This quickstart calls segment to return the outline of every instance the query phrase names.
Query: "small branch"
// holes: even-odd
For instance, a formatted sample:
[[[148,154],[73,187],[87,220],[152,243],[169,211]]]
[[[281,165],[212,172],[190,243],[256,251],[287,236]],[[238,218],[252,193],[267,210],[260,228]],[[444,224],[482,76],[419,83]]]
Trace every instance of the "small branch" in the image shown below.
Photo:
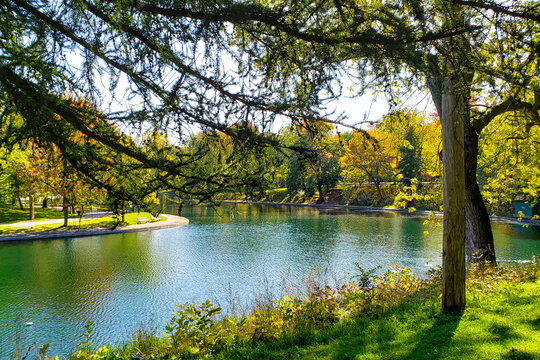
[[[455,4],[469,6],[475,8],[479,8],[487,10],[491,10],[496,13],[500,13],[514,17],[540,22],[540,15],[536,15],[532,10],[534,8],[524,8],[522,11],[518,10],[513,10],[509,7],[504,6],[500,5],[490,2],[479,1],[459,0],[451,0]]]

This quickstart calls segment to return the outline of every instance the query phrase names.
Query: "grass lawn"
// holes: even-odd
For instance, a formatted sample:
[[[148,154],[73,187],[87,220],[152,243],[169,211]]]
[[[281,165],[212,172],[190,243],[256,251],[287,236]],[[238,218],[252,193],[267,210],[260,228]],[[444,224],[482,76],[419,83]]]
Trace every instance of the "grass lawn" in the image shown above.
[[[540,359],[540,287],[540,280],[539,282],[508,284],[493,292],[483,292],[468,291],[468,308],[462,313],[441,313],[438,298],[428,302],[418,301],[404,304],[382,316],[371,316],[361,317],[353,321],[346,321],[321,331],[317,331],[301,341],[296,340],[292,343],[281,341],[262,344],[254,348],[247,347],[235,353],[225,353],[215,358],[222,359],[312,359],[316,360],[377,359],[423,359],[427,360],[442,359],[473,359],[477,360],[512,359]]]
[[[5,205],[0,205],[0,224],[13,223],[15,222],[28,221],[29,217],[29,208],[27,207],[22,211],[19,206]],[[38,220],[59,219],[63,218],[63,214],[62,210],[49,208],[43,209],[39,206],[35,206],[35,219]]]
[[[75,229],[102,228],[111,228],[115,227],[117,223],[115,217],[108,217],[88,220],[84,220],[79,223],[78,218],[70,218],[68,227],[64,227],[63,224],[56,223],[54,224],[49,224],[37,225],[32,228],[24,228],[9,226],[0,226],[0,234],[13,233],[20,233],[65,230]],[[146,217],[150,220],[152,216],[150,213],[143,212],[139,213],[129,213],[125,215],[125,222],[120,225],[130,225],[139,223],[138,218],[141,217]],[[160,215],[160,221],[167,219],[165,217]],[[60,219],[64,217],[61,215]]]
[[[406,305],[379,318],[362,318],[353,323],[343,324],[315,335],[312,341],[303,346],[282,349],[263,346],[254,351],[248,351],[245,358],[286,359],[408,359],[487,359],[540,359],[540,282],[514,285],[506,288],[502,291],[488,294],[478,294],[474,297],[469,296],[469,305],[463,314],[449,314],[440,312],[438,303],[414,303]]]

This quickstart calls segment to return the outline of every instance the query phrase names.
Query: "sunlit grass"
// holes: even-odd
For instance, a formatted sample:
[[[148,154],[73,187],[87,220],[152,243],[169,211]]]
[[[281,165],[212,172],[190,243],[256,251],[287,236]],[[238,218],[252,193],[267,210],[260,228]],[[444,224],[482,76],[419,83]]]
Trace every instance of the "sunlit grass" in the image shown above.
[[[137,333],[132,341],[88,352],[87,344],[76,351],[75,359],[203,359],[316,359],[324,360],[365,359],[486,359],[540,359],[540,282],[540,264],[534,261],[529,264],[492,269],[473,269],[468,271],[467,290],[468,305],[463,312],[442,312],[440,304],[440,272],[434,272],[430,279],[416,279],[407,269],[397,267],[381,276],[333,290],[315,281],[308,284],[303,299],[284,297],[268,305],[260,305],[247,314],[216,320],[212,314],[220,310],[209,303],[181,305],[166,328],[168,337],[159,336],[155,331]]]
[[[18,206],[6,205],[0,205],[0,224],[4,224],[24,221],[28,221],[29,217],[29,208],[25,207],[22,211]],[[53,208],[48,208],[44,209],[39,206],[35,206],[35,220],[41,220],[58,219],[63,218],[63,213],[61,210]]]
[[[113,228],[119,224],[116,218],[112,216],[107,217],[80,221],[77,218],[70,218],[67,228],[60,223],[37,225],[31,228],[23,228],[11,226],[4,226],[0,227],[0,233],[4,234],[9,233],[17,234],[18,233],[41,232],[51,231],[74,230],[78,229],[101,228]],[[125,221],[119,225],[131,225],[140,223],[138,219],[139,217],[146,217],[150,223],[152,216],[150,213],[143,212],[139,213],[129,213],[125,214]],[[167,219],[165,217],[160,215],[160,221]]]

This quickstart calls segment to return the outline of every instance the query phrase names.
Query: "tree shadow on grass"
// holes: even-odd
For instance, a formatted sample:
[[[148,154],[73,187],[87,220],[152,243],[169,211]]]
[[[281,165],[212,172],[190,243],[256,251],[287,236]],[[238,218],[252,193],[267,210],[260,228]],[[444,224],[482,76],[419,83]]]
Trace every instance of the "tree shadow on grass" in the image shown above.
[[[493,323],[488,329],[488,330],[498,341],[505,342],[510,340],[514,340],[520,338],[520,336],[510,327],[506,325],[495,323]]]
[[[343,360],[354,359],[357,355],[366,354],[367,351],[381,356],[381,358],[406,360],[409,359],[427,359],[431,360],[440,358],[444,354],[450,346],[452,339],[461,319],[463,312],[437,313],[432,319],[431,326],[421,331],[410,330],[410,344],[405,344],[394,341],[397,330],[387,323],[378,323],[374,329],[359,328],[350,334],[342,337],[333,349],[332,354],[330,358],[334,360]]]
[[[531,353],[513,348],[507,352],[507,353],[502,356],[502,359],[507,360],[532,360],[537,359],[536,355]]]
[[[534,330],[539,331],[540,331],[540,316],[535,319],[528,321],[529,326],[533,328]]]
[[[450,312],[443,312],[435,315],[431,326],[415,335],[416,345],[414,348],[404,359],[430,359],[432,360],[440,358],[446,351],[450,347],[453,337],[463,315],[463,311],[454,311]]]

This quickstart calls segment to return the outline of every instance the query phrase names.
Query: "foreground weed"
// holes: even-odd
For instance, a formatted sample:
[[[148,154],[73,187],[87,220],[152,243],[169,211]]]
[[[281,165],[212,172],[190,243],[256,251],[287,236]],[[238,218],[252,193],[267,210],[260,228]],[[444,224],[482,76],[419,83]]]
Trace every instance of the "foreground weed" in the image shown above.
[[[540,266],[535,259],[531,263],[497,268],[474,266],[469,269],[467,281],[469,305],[464,313],[452,314],[440,312],[440,270],[434,269],[427,280],[416,278],[409,269],[395,265],[392,270],[379,275],[370,270],[361,272],[355,281],[334,289],[312,277],[302,297],[285,296],[268,304],[261,305],[249,314],[216,320],[222,311],[208,300],[200,305],[187,303],[178,306],[162,337],[146,332],[137,333],[132,342],[116,348],[103,347],[97,349],[91,344],[92,328],[87,326],[87,335],[71,360],[150,359],[216,359],[347,358],[369,359],[374,358],[407,359],[464,359],[474,357],[480,359],[526,359],[540,356],[539,314],[536,294],[539,286]]]

